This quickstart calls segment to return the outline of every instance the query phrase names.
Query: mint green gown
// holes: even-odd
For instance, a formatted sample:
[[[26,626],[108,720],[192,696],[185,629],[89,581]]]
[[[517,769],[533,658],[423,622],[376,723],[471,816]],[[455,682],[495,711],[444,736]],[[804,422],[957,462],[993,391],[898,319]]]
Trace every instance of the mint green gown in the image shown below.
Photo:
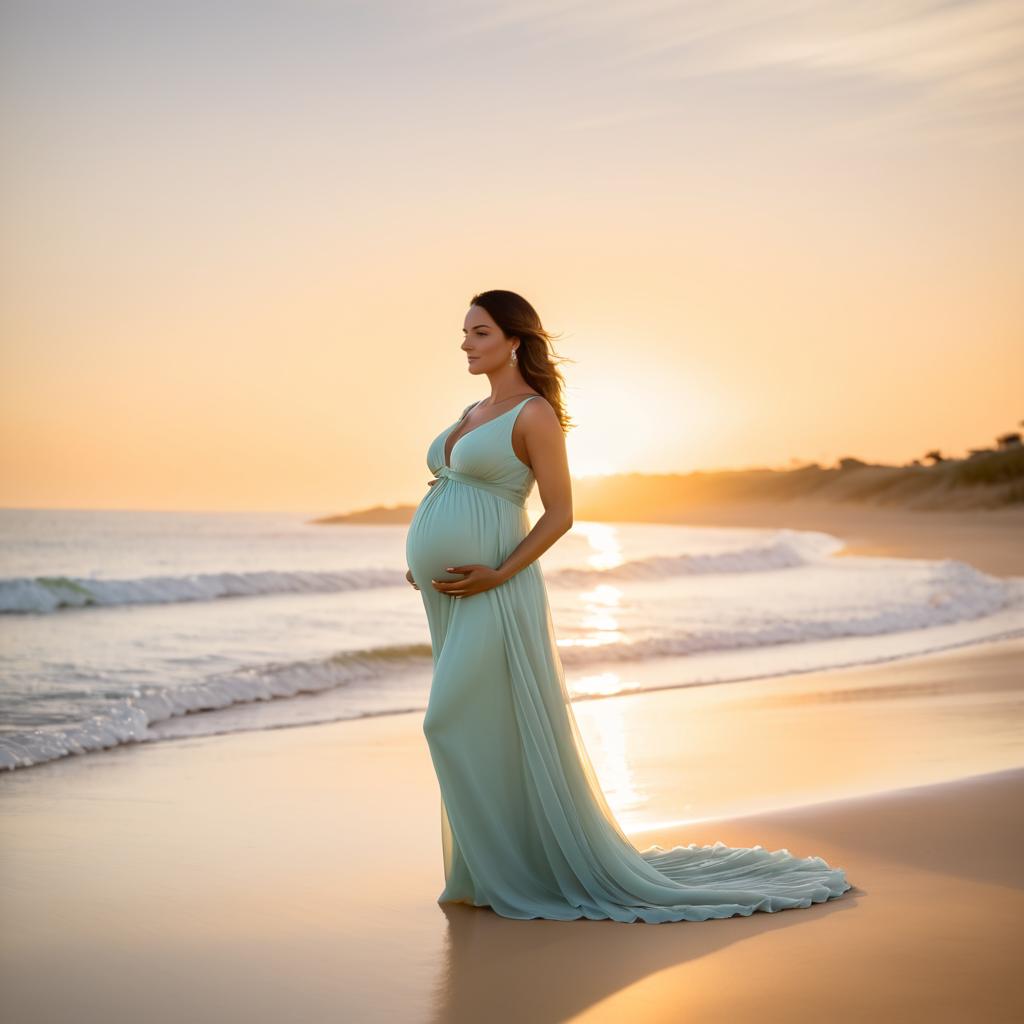
[[[442,849],[445,885],[437,901],[487,906],[505,918],[608,919],[623,922],[694,921],[803,907],[837,897],[852,887],[842,870],[817,857],[798,858],[785,849],[731,848],[722,843],[636,849],[622,831],[607,804],[581,738],[565,684],[542,571],[536,560],[496,588],[468,597],[449,597],[434,589],[430,581],[460,579],[445,566],[480,563],[497,568],[530,531],[525,504],[534,482],[532,471],[515,454],[510,440],[518,412],[534,395],[459,437],[445,465],[445,441],[471,407],[431,441],[426,462],[436,477],[417,509],[407,532],[406,560],[425,607],[433,655],[433,678],[423,729],[440,788]]]

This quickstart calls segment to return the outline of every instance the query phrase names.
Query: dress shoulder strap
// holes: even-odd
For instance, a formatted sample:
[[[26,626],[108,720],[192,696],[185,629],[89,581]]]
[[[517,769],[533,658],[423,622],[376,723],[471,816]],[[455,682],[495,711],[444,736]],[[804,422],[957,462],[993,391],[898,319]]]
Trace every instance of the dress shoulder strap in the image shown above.
[[[483,400],[482,399],[477,401],[472,402],[463,409],[458,418],[457,422],[461,423],[465,418],[469,411],[480,404]]]

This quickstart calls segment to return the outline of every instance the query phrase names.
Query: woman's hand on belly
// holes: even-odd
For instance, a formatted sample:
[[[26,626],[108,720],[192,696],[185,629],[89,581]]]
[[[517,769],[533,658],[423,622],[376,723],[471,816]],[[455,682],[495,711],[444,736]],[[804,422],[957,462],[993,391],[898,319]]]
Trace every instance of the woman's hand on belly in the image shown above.
[[[461,574],[463,579],[447,581],[430,580],[434,589],[443,594],[453,597],[468,597],[493,589],[505,581],[504,575],[492,567],[482,564],[471,564],[444,567],[446,572]]]

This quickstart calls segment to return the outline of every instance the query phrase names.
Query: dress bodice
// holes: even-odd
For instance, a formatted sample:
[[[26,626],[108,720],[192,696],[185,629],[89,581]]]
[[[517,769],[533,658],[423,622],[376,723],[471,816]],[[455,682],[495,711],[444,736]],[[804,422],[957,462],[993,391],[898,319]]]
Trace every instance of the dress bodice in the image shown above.
[[[518,412],[527,401],[541,396],[530,395],[505,412],[462,434],[456,441],[450,452],[450,466],[444,463],[446,441],[475,402],[465,408],[457,421],[445,428],[430,444],[427,454],[427,464],[434,476],[440,478],[433,488],[445,486],[442,480],[452,480],[478,487],[524,507],[535,479],[532,469],[519,459],[512,446],[512,433]]]

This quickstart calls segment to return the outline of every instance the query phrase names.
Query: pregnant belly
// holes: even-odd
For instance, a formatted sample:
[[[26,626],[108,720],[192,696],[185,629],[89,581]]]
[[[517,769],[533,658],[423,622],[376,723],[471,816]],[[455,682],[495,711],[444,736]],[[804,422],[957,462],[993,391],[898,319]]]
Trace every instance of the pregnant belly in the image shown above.
[[[441,491],[428,493],[418,507],[408,530],[406,544],[407,565],[421,591],[429,588],[431,580],[458,580],[463,574],[446,572],[446,566],[473,564],[485,564],[493,568],[500,564],[497,516],[488,507],[488,502],[501,501],[477,489],[445,483]]]

